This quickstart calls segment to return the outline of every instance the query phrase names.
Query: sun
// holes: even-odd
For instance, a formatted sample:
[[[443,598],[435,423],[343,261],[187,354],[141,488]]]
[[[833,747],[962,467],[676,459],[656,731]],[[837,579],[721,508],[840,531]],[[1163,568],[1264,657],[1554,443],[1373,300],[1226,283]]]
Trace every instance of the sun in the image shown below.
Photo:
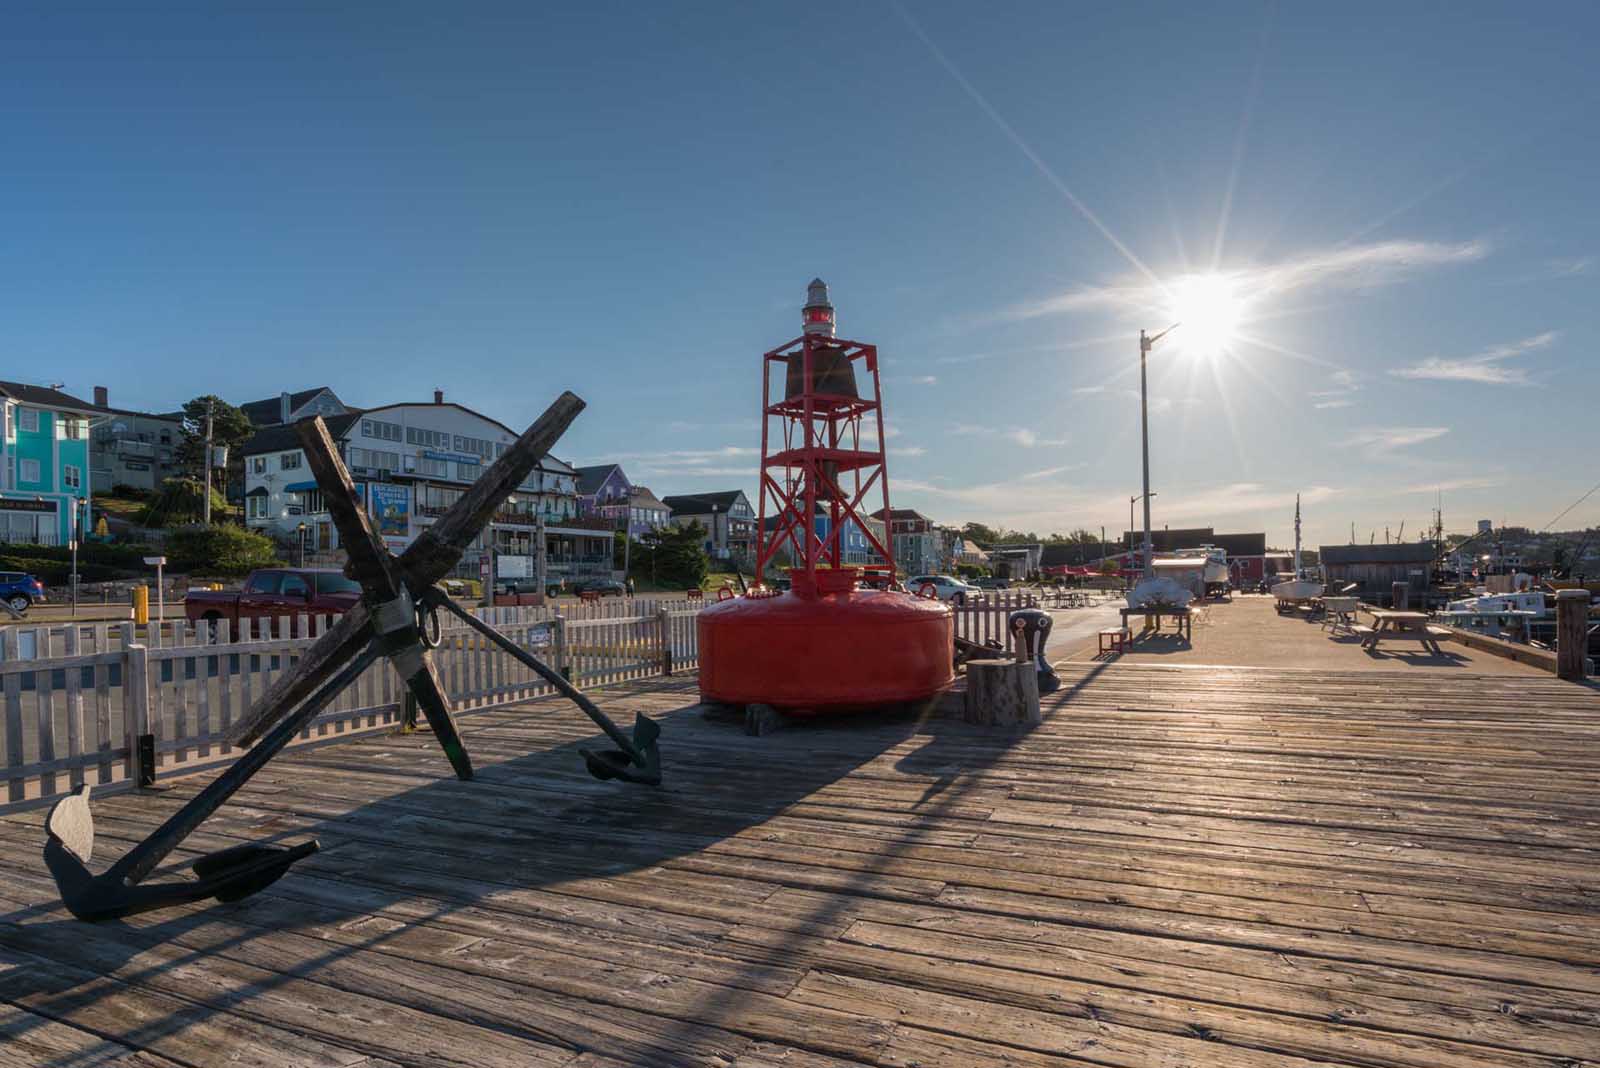
[[[1179,325],[1172,337],[1185,351],[1198,356],[1213,357],[1230,348],[1236,340],[1245,310],[1244,303],[1231,280],[1225,275],[1212,273],[1183,276],[1171,286],[1170,316]]]

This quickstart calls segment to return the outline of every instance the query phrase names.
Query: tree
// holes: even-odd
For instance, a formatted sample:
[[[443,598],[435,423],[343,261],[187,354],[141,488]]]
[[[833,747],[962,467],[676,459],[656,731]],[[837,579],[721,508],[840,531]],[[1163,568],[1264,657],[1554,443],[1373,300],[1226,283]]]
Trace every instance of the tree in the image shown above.
[[[696,522],[682,527],[671,525],[646,533],[637,544],[639,552],[634,561],[634,572],[648,576],[657,584],[687,588],[698,587],[709,571],[709,560],[704,547],[707,531]]]
[[[260,567],[270,567],[278,561],[274,543],[264,535],[241,527],[213,525],[209,527],[194,527],[173,531],[165,542],[170,570],[178,572],[196,572],[226,576],[241,575]]]
[[[1001,532],[984,524],[976,522],[968,522],[961,529],[962,536],[982,546],[996,544],[1002,541]]]
[[[159,528],[200,522],[204,514],[204,485],[197,478],[165,478],[156,495],[138,514],[139,525],[149,528]],[[221,516],[226,510],[226,501],[217,488],[211,490],[213,516]]]
[[[212,419],[212,440],[214,445],[229,447],[231,467],[234,461],[233,453],[254,434],[255,429],[248,416],[238,408],[213,395],[202,395],[184,404],[182,410],[182,438],[175,452],[175,459],[197,478],[203,477],[204,452],[206,433],[206,418],[209,407]]]

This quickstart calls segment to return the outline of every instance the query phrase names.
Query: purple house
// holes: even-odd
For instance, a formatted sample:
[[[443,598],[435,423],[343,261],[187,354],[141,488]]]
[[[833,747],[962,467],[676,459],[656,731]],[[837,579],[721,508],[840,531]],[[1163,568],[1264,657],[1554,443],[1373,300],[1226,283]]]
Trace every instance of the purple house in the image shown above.
[[[612,520],[619,527],[626,520],[630,536],[637,537],[668,524],[671,511],[646,487],[632,485],[620,465],[608,464],[577,468],[577,497],[581,515]]]

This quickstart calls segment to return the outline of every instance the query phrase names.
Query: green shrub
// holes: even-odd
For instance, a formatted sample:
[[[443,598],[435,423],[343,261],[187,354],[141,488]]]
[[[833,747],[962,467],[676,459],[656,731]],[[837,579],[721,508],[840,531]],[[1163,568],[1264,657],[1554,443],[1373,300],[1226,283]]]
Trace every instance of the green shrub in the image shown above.
[[[153,528],[200,522],[204,515],[205,488],[200,481],[192,478],[168,478],[162,481],[160,490],[139,514],[137,521],[142,526]],[[214,487],[211,492],[211,504],[213,515],[226,514],[228,507],[225,496]]]
[[[70,557],[65,560],[8,552],[0,555],[0,570],[25,572],[37,578],[48,587],[64,587],[69,585],[71,572]],[[80,558],[78,571],[80,583],[111,581],[128,576],[125,569],[85,561]]]
[[[273,566],[277,562],[276,547],[265,535],[233,525],[215,525],[178,529],[169,535],[166,545],[167,566],[170,571],[195,572],[225,576],[243,575],[256,568]]]

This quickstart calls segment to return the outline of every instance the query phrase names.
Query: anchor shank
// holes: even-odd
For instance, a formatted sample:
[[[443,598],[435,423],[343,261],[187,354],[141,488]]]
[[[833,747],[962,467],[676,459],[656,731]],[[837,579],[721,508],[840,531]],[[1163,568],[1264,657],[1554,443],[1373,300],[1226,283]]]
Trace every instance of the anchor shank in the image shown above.
[[[331,701],[377,659],[379,653],[370,646],[354,657],[340,672],[313,695],[292,715],[284,719],[257,744],[241,755],[234,763],[107,871],[106,877],[131,885],[139,883],[175,848],[252,777]]]
[[[572,701],[632,760],[639,764],[639,757],[631,739],[597,706],[558,672],[515,644],[494,628],[460,607],[447,597],[434,595],[429,597],[429,603],[438,604],[462,620],[475,631],[492,641],[515,659],[534,671],[564,696]]]

